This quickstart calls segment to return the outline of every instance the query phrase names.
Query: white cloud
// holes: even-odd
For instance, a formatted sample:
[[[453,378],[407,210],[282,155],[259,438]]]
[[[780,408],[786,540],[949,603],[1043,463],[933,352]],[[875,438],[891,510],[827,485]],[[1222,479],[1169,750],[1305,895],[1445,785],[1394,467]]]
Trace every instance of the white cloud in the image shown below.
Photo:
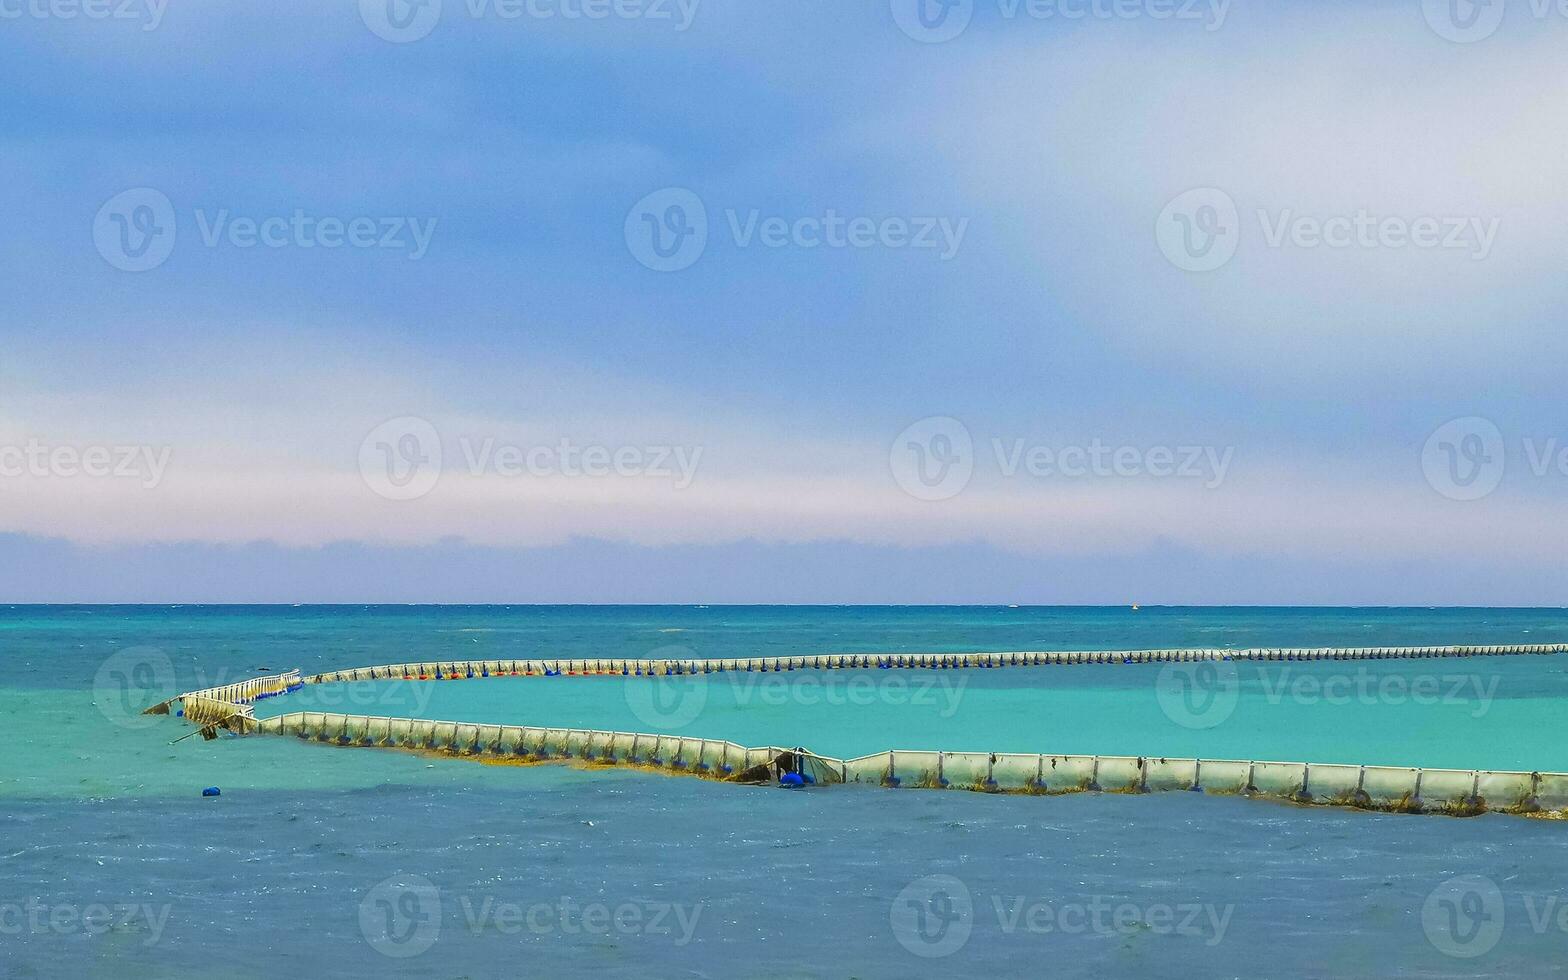
[[[982,49],[931,61],[913,104],[882,133],[888,141],[917,142],[941,152],[957,186],[998,218],[991,226],[1012,237],[1000,251],[1015,269],[1032,268],[1050,293],[1118,348],[1211,372],[1330,384],[1330,374],[1405,389],[1499,367],[1540,376],[1566,352],[1556,311],[1568,297],[1568,170],[1568,80],[1559,69],[1568,21],[1528,22],[1479,46],[1455,46],[1428,32],[1414,9],[1326,8],[1317,4],[1308,12],[1240,11],[1216,34],[1095,24],[1065,35],[1013,32]],[[1266,242],[1257,212],[1274,222],[1286,213],[1322,220],[1364,209],[1376,217],[1464,216],[1497,225],[1495,244],[1484,261],[1468,250],[1397,248],[1271,248]],[[1167,263],[1154,241],[1154,221],[1169,199],[1196,186],[1223,188],[1238,205],[1242,233],[1235,258],[1215,272],[1187,273]]]
[[[425,544],[453,536],[488,545],[541,545],[587,536],[651,545],[759,540],[795,543],[843,538],[878,545],[918,546],[979,540],[1029,554],[1104,555],[1132,553],[1171,541],[1205,554],[1446,559],[1455,555],[1552,562],[1568,543],[1559,500],[1568,477],[1530,478],[1518,464],[1495,496],[1471,504],[1445,500],[1422,480],[1416,446],[1391,448],[1388,459],[1288,456],[1239,446],[1219,486],[1206,490],[1202,478],[1005,476],[988,434],[976,427],[976,475],[965,490],[949,500],[923,501],[905,495],[888,469],[889,443],[873,438],[796,436],[775,420],[693,403],[685,393],[579,372],[566,376],[541,369],[517,388],[528,395],[508,402],[505,364],[433,371],[418,358],[402,362],[316,345],[307,371],[276,375],[276,362],[294,354],[233,353],[220,376],[198,370],[208,353],[192,352],[193,372],[125,374],[120,385],[96,394],[11,387],[0,408],[0,446],[147,446],[172,453],[162,481],[58,475],[0,478],[0,530],[61,537],[84,543],[184,541],[313,545],[345,540]],[[428,418],[439,433],[444,465],[435,489],[415,500],[384,500],[360,472],[360,449],[369,432],[390,417],[413,414]],[[566,476],[557,449],[564,438],[578,452],[590,446],[633,450],[635,466],[618,476]],[[542,448],[545,473],[507,475],[493,460],[496,447]],[[492,462],[474,471],[467,457],[487,453]]]

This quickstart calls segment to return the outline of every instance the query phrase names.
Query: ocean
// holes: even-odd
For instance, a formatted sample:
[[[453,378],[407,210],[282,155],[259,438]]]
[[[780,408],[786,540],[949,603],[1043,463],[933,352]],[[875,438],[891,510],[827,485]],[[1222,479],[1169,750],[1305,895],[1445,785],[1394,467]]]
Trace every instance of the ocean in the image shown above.
[[[190,727],[139,710],[174,693],[293,667],[311,671],[415,660],[770,656],[790,654],[1568,642],[1568,612],[1551,609],[1408,609],[568,606],[174,607],[0,607],[0,717],[14,744],[0,770],[0,977],[360,975],[458,977],[518,976],[899,977],[979,972],[1073,976],[1551,976],[1568,969],[1568,823],[1496,814],[1467,818],[1383,814],[1186,793],[1038,797],[842,787],[794,791],[614,769],[502,766],[269,738],[176,739]],[[307,709],[522,724],[667,731],[752,744],[798,745],[840,757],[892,748],[1149,755],[1565,771],[1560,735],[1568,718],[1568,656],[1236,665],[1222,697],[1189,698],[1152,664],[939,671],[823,672],[664,679],[528,678],[314,687],[257,705],[260,716]]]

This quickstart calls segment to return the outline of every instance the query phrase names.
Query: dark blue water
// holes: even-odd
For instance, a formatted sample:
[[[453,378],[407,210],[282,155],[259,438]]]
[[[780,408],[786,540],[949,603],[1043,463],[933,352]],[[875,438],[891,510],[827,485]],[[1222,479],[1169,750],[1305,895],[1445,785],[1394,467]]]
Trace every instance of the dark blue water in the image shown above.
[[[186,729],[170,718],[137,728],[105,688],[106,666],[152,664],[143,647],[166,654],[181,688],[265,667],[333,667],[439,657],[645,656],[674,643],[707,657],[832,651],[1549,642],[1568,636],[1561,610],[1207,610],[520,608],[130,608],[0,609],[0,722],[15,744],[0,768],[0,976],[507,976],[886,977],[963,975],[1372,977],[1551,976],[1568,970],[1568,823],[1492,815],[1469,819],[1382,815],[1185,794],[1006,797],[970,793],[838,789],[798,793],[633,773],[491,766],[264,739],[168,742]],[[219,799],[198,796],[207,784],[223,784]]]

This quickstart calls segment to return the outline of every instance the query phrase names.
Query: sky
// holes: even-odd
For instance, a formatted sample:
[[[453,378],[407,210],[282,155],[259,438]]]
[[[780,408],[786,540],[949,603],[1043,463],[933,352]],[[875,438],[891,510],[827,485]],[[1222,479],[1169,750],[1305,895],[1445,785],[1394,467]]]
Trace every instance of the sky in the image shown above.
[[[1255,4],[1217,0],[796,0],[785,5],[713,0],[284,0],[264,5],[146,0],[0,0],[0,253],[8,285],[0,314],[0,602],[860,602],[1561,605],[1568,594],[1568,407],[1560,393],[1568,302],[1568,14],[1540,1]]]

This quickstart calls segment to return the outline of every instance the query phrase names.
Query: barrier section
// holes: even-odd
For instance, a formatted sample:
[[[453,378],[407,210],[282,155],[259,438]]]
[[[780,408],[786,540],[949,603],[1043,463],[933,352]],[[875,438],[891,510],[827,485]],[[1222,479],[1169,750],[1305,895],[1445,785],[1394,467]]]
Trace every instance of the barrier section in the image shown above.
[[[1100,790],[1110,792],[1135,793],[1142,792],[1144,775],[1143,760],[1138,757],[1106,756],[1095,756],[1095,782]]]
[[[564,676],[661,676],[732,671],[775,672],[803,669],[982,669],[1021,666],[1096,664],[1129,664],[1237,660],[1294,661],[1537,655],[1555,655],[1568,652],[1568,644],[1540,644],[1532,645],[1464,645],[1370,648],[1282,648],[1086,651],[1020,651],[949,654],[924,653],[828,654],[788,657],[657,660],[592,659],[588,658],[420,662],[323,672],[301,679],[295,670],[292,683],[278,675],[193,693],[236,702],[289,691],[300,685],[376,679],[444,680],[512,676],[539,677]]]
[[[1247,761],[1229,760],[1205,760],[1195,760],[1195,779],[1196,787],[1206,793],[1230,795],[1246,793],[1251,786],[1252,763]]]
[[[944,752],[940,754],[941,764],[941,782],[943,786],[950,786],[958,788],[988,790],[991,786],[991,757],[988,753]]]
[[[1568,811],[1568,774],[1548,773],[1535,773],[1536,786],[1534,802],[1540,809],[1553,811]]]
[[[1061,793],[1085,791],[1094,786],[1097,768],[1096,756],[1043,756],[1039,784],[1044,791],[1051,793]]]
[[[1177,791],[1193,789],[1197,784],[1200,764],[1198,760],[1154,758],[1147,758],[1145,762],[1144,790],[1150,792]]]
[[[1336,803],[1349,806],[1360,800],[1362,777],[1362,767],[1353,765],[1312,764],[1307,767],[1307,775],[1302,792],[1314,802]]]
[[[1537,808],[1537,778],[1534,773],[1511,772],[1483,772],[1478,773],[1476,794],[1487,809],[1508,812],[1531,812]]]
[[[838,783],[1038,794],[1096,791],[1131,793],[1182,791],[1252,795],[1312,804],[1467,815],[1485,810],[1525,814],[1544,811],[1568,816],[1568,774],[1428,769],[1291,762],[893,750],[843,761],[797,748],[740,746],[730,742],[679,736],[572,729],[549,729],[311,712],[300,712],[262,720],[248,717],[237,727],[242,733],[284,735],[342,746],[377,746],[529,760],[572,759],[599,764],[621,762],[664,767],[669,770],[734,780],[748,770],[747,782],[796,772],[808,783],[825,786]]]
[[[1422,769],[1420,775],[1420,789],[1418,795],[1423,809],[1463,812],[1473,809],[1478,778],[1478,773],[1471,771],[1439,769]]]
[[[1251,785],[1253,791],[1264,795],[1290,799],[1299,797],[1308,780],[1307,767],[1305,763],[1294,763],[1257,761],[1252,764]]]
[[[1044,757],[1036,754],[999,754],[994,755],[991,770],[991,778],[995,787],[1003,791],[1030,792],[1037,790],[1041,764]]]
[[[307,711],[257,721],[250,705],[260,699],[297,690],[305,684],[368,680],[461,679],[514,676],[660,676],[740,670],[764,672],[803,669],[988,669],[1010,666],[1177,662],[1241,659],[1266,661],[1371,659],[1560,654],[1568,644],[1540,645],[1216,650],[1054,651],[954,654],[845,654],[717,660],[635,661],[602,659],[443,661],[363,667],[302,677],[297,670],[186,693],[146,711],[168,714],[174,702],[204,737],[215,738],[218,727],[244,734],[273,734],[337,745],[386,747],[536,761],[560,759],[659,766],[672,770],[748,781],[794,773],[813,784],[837,783],[1024,793],[1201,791],[1246,794],[1311,803],[1465,815],[1490,810],[1517,813],[1549,812],[1568,816],[1568,774],[1434,769],[1288,762],[895,750],[842,761],[796,748],[740,746],[730,742],[671,735],[493,725]]]
[[[911,788],[940,788],[943,784],[941,753],[932,751],[911,751],[900,750],[891,753],[889,785]]]
[[[845,779],[846,783],[857,783],[882,786],[892,777],[892,752],[882,752],[847,760],[844,765]]]

